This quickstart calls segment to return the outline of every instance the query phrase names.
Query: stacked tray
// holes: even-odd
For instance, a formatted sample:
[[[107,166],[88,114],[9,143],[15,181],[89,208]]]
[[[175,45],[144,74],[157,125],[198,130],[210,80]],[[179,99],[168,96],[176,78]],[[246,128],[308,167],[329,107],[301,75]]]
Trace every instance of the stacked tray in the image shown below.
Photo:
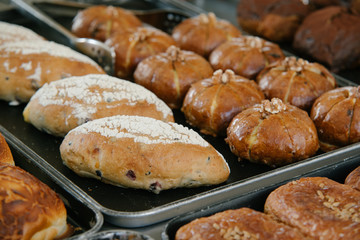
[[[22,112],[26,105],[9,106],[7,102],[0,100],[0,110],[3,114],[0,119],[0,124],[4,130],[13,136],[14,141],[21,152],[30,153],[28,161],[38,163],[49,167],[52,175],[73,192],[84,197],[87,203],[103,213],[106,221],[117,226],[128,227],[140,227],[147,226],[173,218],[185,212],[189,212],[200,209],[206,206],[215,205],[232,199],[236,202],[238,196],[252,196],[260,190],[299,176],[330,166],[336,167],[351,160],[356,165],[360,165],[360,160],[354,157],[360,153],[360,144],[355,144],[327,153],[320,152],[314,157],[281,168],[273,169],[267,166],[245,162],[238,162],[237,157],[231,153],[223,138],[216,138],[201,134],[201,136],[216,148],[228,161],[231,171],[229,179],[221,185],[188,189],[176,189],[163,191],[158,195],[142,190],[120,188],[100,182],[94,179],[83,178],[78,176],[64,165],[60,157],[59,148],[62,138],[52,136],[36,129],[31,125],[23,121]],[[125,1],[115,5],[134,10],[145,21],[148,12],[154,14],[146,22],[165,31],[170,31],[173,26],[185,17],[189,17],[195,13],[183,12],[180,6],[173,5],[168,1],[147,1]],[[34,4],[69,29],[72,20],[78,10],[85,5],[77,4],[66,4],[59,2],[36,1]],[[0,20],[20,24],[30,28],[49,39],[61,43],[61,39],[43,25],[21,15],[14,9],[11,14],[0,14]],[[189,127],[181,111],[174,111],[175,121]],[[343,78],[335,76],[339,86],[347,86],[355,84]],[[153,9],[149,12],[143,11],[145,9]],[[153,20],[159,17],[157,21]]]

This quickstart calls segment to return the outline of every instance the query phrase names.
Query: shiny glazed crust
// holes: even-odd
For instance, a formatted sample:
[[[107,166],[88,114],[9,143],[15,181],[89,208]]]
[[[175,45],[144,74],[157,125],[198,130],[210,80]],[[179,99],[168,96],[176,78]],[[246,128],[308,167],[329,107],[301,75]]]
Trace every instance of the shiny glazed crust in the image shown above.
[[[227,239],[237,239],[256,240],[260,239],[275,240],[302,240],[307,239],[298,230],[285,225],[274,220],[266,214],[247,208],[241,208],[234,210],[228,210],[214,214],[214,215],[197,219],[181,227],[176,233],[175,240],[204,240]]]
[[[181,49],[192,51],[197,53],[207,58],[211,52],[213,50],[219,45],[224,42],[232,38],[241,36],[240,30],[232,24],[226,20],[218,19],[216,17],[212,12],[208,14],[201,14],[195,17],[186,19],[179,24],[173,29],[172,36],[178,44]]]
[[[175,123],[168,123],[151,118],[136,116],[119,116],[103,118],[91,121],[72,130],[66,135],[60,147],[61,156],[65,165],[81,176],[96,178],[104,182],[124,187],[145,189],[157,193],[163,190],[180,187],[195,187],[205,185],[219,184],[227,180],[230,170],[224,158],[208,143],[194,131]]]
[[[288,104],[284,104],[280,99],[273,99],[270,101],[265,99],[261,104],[257,104],[243,111],[234,117],[227,130],[227,137],[225,140],[229,145],[231,151],[241,159],[246,159],[252,162],[265,164],[275,167],[305,159],[314,155],[317,151],[319,147],[319,143],[316,129],[314,124],[306,112],[294,106]]]
[[[100,66],[88,57],[77,52],[65,46],[49,41],[23,41],[19,42],[13,42],[0,45],[0,99],[8,101],[28,102],[32,95],[44,84],[52,81],[72,76],[79,76],[94,73],[104,73]]]
[[[234,116],[245,109],[257,103],[260,103],[264,98],[264,96],[255,82],[234,74],[234,72],[230,70],[226,70],[224,74],[222,70],[217,70],[211,78],[204,79],[193,84],[191,86],[185,97],[181,110],[184,114],[188,123],[195,127],[199,128],[201,132],[207,134],[215,136],[219,135],[226,136],[226,129]]]
[[[3,135],[0,132],[0,164],[4,163],[12,165],[14,165],[14,162],[12,154],[10,149]]]
[[[129,29],[140,27],[142,23],[133,13],[129,11],[119,7],[102,5],[95,5],[78,12],[73,21],[72,26],[72,31],[76,36],[86,38],[94,38],[99,40],[104,41],[109,38],[112,34],[117,33],[121,33]]]
[[[24,239],[41,240],[60,239],[71,234],[71,227],[66,223],[67,215],[66,209],[62,201],[53,190],[30,174],[17,167],[9,165],[0,165],[0,205],[1,209],[0,220],[0,239]]]
[[[220,69],[224,70],[229,69],[233,70],[237,74],[254,80],[258,73],[268,65],[285,58],[284,54],[278,45],[254,36],[243,36],[238,38],[234,38],[220,45],[212,51],[209,57],[209,60],[214,69]]]
[[[317,97],[326,92],[333,89],[337,86],[335,79],[325,67],[317,63],[311,63],[301,58],[297,59],[294,57],[287,57],[283,60],[267,66],[263,71],[261,71],[257,77],[257,82],[260,88],[268,99],[275,98],[280,98],[283,102],[291,104],[309,112],[313,103]]]
[[[176,43],[172,37],[166,33],[158,29],[150,27],[139,27],[134,30],[130,30],[123,33],[115,34],[106,41],[105,43],[114,49],[116,57],[115,64],[115,72],[117,77],[123,78],[132,79],[135,69],[139,62],[148,57],[157,54],[161,52],[165,52],[170,45],[176,45]]]
[[[201,56],[193,52],[182,50],[174,46],[170,46],[165,53],[160,53],[156,55],[148,57],[139,63],[134,73],[134,79],[136,83],[141,85],[153,92],[161,99],[167,103],[171,108],[176,109],[181,108],[185,95],[190,87],[191,84],[195,82],[212,76],[213,70],[208,61]]]
[[[141,86],[131,82],[113,77],[103,74],[91,74],[86,76],[72,77],[52,82],[45,85],[35,93],[25,108],[23,114],[25,121],[30,123],[40,130],[56,136],[64,136],[72,129],[86,122],[103,117],[118,115],[137,115],[150,117],[161,120],[174,122],[173,114],[170,108],[154,94]]]
[[[360,191],[360,166],[355,169],[347,176],[345,180],[345,184],[349,185],[355,189]]]
[[[291,182],[276,189],[267,198],[264,211],[272,216],[276,219],[289,225],[297,228],[306,235],[315,239],[331,239],[335,240],[342,239],[360,239],[360,192],[347,185],[341,184],[327,178],[321,177],[313,177],[309,178],[303,178],[299,180]]]
[[[310,114],[311,119],[313,120],[317,129],[322,151],[328,151],[360,141],[360,128],[359,124],[360,120],[360,89],[357,87],[341,87],[327,92],[322,95],[315,101]]]

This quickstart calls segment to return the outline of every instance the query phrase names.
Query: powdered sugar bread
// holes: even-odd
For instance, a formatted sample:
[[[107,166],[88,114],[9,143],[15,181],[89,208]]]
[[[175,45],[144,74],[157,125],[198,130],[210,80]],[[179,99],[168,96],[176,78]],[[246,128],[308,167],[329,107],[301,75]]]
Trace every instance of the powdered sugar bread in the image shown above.
[[[98,64],[88,57],[73,50],[63,45],[48,41],[23,41],[7,43],[0,45],[0,99],[8,101],[27,102],[34,93],[45,83],[71,76],[79,76],[93,73],[104,74],[104,72]]]
[[[96,178],[104,182],[119,186],[144,189],[157,193],[163,190],[180,187],[195,187],[205,185],[219,184],[227,180],[230,170],[222,155],[218,152],[196,132],[179,124],[162,121],[147,117],[118,115],[94,120],[75,128],[66,135],[60,147],[60,151],[63,162],[71,169],[81,176]]]
[[[153,93],[141,86],[131,82],[113,77],[103,74],[91,74],[83,76],[66,78],[46,84],[35,93],[25,108],[23,114],[25,121],[31,123],[37,128],[57,136],[64,136],[72,129],[88,121],[104,117],[116,115],[137,115],[150,117],[165,121],[174,121],[173,113],[169,107]]]
[[[14,24],[3,22],[0,21],[0,45],[5,43],[19,41],[30,40],[28,41],[39,40],[44,40],[44,38],[31,30],[22,26]]]

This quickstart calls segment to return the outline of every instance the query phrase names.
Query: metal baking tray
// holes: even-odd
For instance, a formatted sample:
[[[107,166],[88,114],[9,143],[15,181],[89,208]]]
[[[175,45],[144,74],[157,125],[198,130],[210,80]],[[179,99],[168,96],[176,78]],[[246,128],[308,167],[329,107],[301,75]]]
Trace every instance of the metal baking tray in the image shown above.
[[[65,166],[60,158],[59,149],[62,139],[39,131],[31,125],[23,121],[22,112],[26,105],[9,106],[7,102],[0,100],[0,111],[3,113],[0,118],[0,124],[22,142],[24,146],[35,153],[34,160],[48,163],[54,169],[53,174],[67,183],[67,187],[84,196],[93,205],[103,213],[106,221],[117,226],[128,227],[140,227],[147,226],[167,220],[183,213],[193,211],[202,207],[212,205],[259,188],[270,179],[280,176],[292,177],[332,163],[341,161],[359,153],[360,149],[360,143],[356,144],[328,153],[319,153],[314,157],[277,169],[273,169],[267,166],[246,162],[238,162],[237,157],[231,153],[223,138],[216,138],[201,134],[203,138],[215,147],[227,160],[231,169],[230,177],[225,183],[214,186],[194,188],[182,188],[163,191],[157,195],[144,190],[129,189],[121,188],[106,184],[94,179],[80,177]],[[38,7],[49,14],[54,14],[54,19],[68,27],[75,13],[72,8],[68,13],[67,6],[58,6],[42,1],[46,6],[42,5],[40,1],[36,1]],[[17,18],[11,17],[8,21],[19,23],[32,29],[47,38],[55,41],[59,40],[41,25],[19,14]],[[177,8],[170,4],[169,0],[163,1],[141,1],[145,4],[151,4],[151,11],[160,10],[181,12],[181,9]],[[173,111],[176,122],[190,127],[185,121],[183,114],[179,111]],[[336,77],[340,86],[351,85],[355,84],[340,77]],[[137,3],[142,6],[138,1],[120,1],[129,4]],[[0,20],[4,20],[1,13]],[[128,7],[133,10],[137,8]]]
[[[57,178],[52,172],[53,170],[51,166],[47,164],[47,162],[38,161],[31,155],[35,154],[29,149],[24,148],[24,144],[22,143],[10,133],[0,125],[0,131],[5,138],[11,150],[15,163],[15,165],[23,169],[31,174],[47,185],[58,194],[63,201],[67,210],[67,222],[74,227],[75,231],[68,239],[77,239],[81,238],[86,239],[90,236],[94,235],[103,225],[103,216],[100,211],[90,204],[83,195],[80,194],[67,187],[66,183]]]
[[[236,209],[244,207],[250,208],[259,211],[263,212],[263,208],[267,197],[272,191],[290,181],[298,179],[302,177],[327,177],[340,183],[344,183],[346,176],[353,170],[360,165],[360,155],[334,163],[330,163],[324,167],[307,172],[295,177],[289,175],[280,179],[269,179],[266,187],[261,188],[239,196],[239,197],[211,206],[181,215],[169,221],[165,226],[161,235],[162,240],[173,240],[178,229],[182,226],[196,219],[203,217],[207,217],[219,212],[231,209]]]

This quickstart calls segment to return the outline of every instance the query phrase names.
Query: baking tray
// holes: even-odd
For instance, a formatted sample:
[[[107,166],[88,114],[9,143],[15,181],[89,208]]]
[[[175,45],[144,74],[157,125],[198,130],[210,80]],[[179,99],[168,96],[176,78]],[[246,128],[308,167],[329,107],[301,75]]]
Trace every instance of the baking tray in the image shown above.
[[[48,186],[58,194],[63,201],[67,210],[67,222],[73,226],[75,230],[74,234],[66,239],[77,239],[81,238],[86,239],[90,236],[94,235],[103,225],[103,216],[100,211],[90,204],[83,196],[69,188],[66,187],[66,184],[56,177],[52,172],[52,167],[45,162],[38,161],[33,157],[34,153],[29,149],[26,149],[22,143],[10,133],[0,125],[0,131],[5,138],[11,150],[15,163],[15,165],[30,173]]]
[[[259,188],[270,179],[282,176],[292,177],[324,166],[330,163],[341,161],[359,153],[360,144],[356,144],[328,153],[319,153],[314,157],[277,169],[273,169],[267,166],[246,162],[238,162],[237,157],[231,153],[223,138],[216,138],[200,134],[222,154],[228,162],[231,169],[230,177],[225,183],[214,186],[194,188],[182,188],[163,191],[157,195],[144,190],[129,189],[121,188],[106,184],[94,179],[80,177],[74,173],[63,164],[60,157],[59,149],[62,139],[39,131],[31,125],[23,121],[22,112],[25,106],[24,104],[17,106],[9,106],[7,102],[0,100],[0,110],[3,114],[0,118],[0,124],[24,144],[28,148],[36,154],[35,158],[39,161],[45,161],[54,169],[53,174],[67,183],[67,187],[85,196],[87,200],[104,214],[105,220],[115,225],[125,227],[140,227],[147,226],[167,220],[183,213],[191,211],[207,206],[212,205]],[[38,7],[49,14],[53,14],[54,19],[68,27],[74,15],[75,10],[66,11],[68,6],[57,7],[48,2],[36,1]],[[51,40],[60,40],[43,26],[18,14],[18,18],[11,17],[9,21],[21,23]],[[144,4],[155,4],[151,11],[166,10],[178,12],[182,10],[169,4],[167,0],[166,4],[161,1],[143,1]],[[173,111],[176,122],[190,127],[185,121],[183,114],[179,111]],[[340,86],[355,84],[340,77],[336,77]],[[138,3],[142,6],[138,1],[121,1],[130,4]],[[128,7],[134,11],[135,8]]]
[[[256,190],[216,205],[211,206],[181,215],[169,221],[165,226],[161,236],[162,240],[173,240],[178,229],[182,226],[196,219],[203,217],[207,217],[219,212],[231,209],[237,209],[243,207],[250,208],[262,212],[267,197],[272,191],[290,181],[298,179],[302,177],[327,177],[340,183],[344,183],[346,176],[353,170],[360,165],[360,155],[348,158],[338,162],[333,163],[319,169],[307,172],[296,177],[282,178],[282,181],[277,180],[268,182],[268,186]]]

